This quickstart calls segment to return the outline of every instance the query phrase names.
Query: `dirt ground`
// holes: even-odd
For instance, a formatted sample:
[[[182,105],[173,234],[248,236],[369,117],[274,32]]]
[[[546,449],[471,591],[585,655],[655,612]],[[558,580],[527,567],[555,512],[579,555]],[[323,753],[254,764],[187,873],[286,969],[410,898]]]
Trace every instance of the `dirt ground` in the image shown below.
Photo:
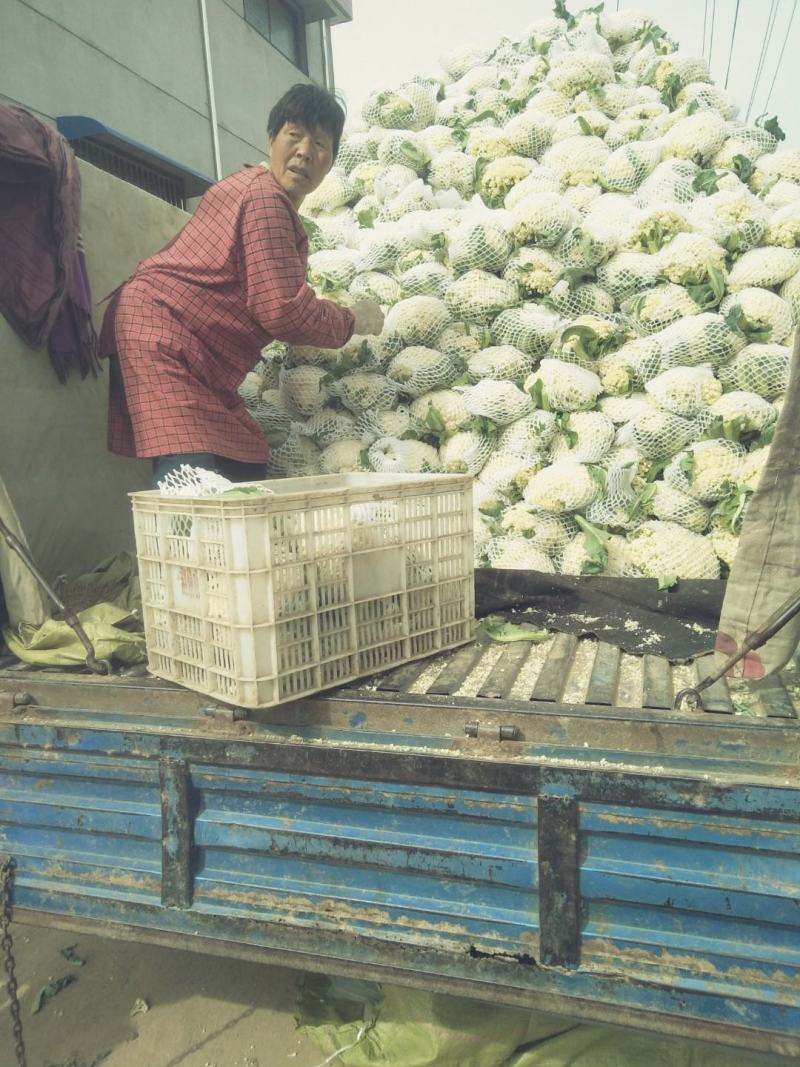
[[[28,1067],[92,1067],[108,1052],[102,1067],[284,1067],[317,1067],[325,1057],[310,1041],[296,1033],[293,1015],[298,972],[235,960],[15,924],[14,934]],[[0,981],[0,1067],[14,1067],[9,1013],[4,981]],[[32,1015],[37,994],[49,981],[71,974],[74,980]],[[68,961],[61,952],[73,944],[72,955],[85,961],[82,967]]]

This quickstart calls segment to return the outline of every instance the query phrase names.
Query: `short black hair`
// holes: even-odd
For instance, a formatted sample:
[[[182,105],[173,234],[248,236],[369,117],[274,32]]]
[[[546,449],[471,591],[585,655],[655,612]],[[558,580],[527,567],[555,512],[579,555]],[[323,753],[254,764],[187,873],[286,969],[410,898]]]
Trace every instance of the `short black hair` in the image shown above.
[[[267,130],[269,138],[273,139],[287,123],[295,122],[310,129],[321,128],[332,138],[334,160],[337,155],[345,121],[345,113],[340,103],[332,93],[313,84],[299,83],[292,86],[278,101],[269,113]]]

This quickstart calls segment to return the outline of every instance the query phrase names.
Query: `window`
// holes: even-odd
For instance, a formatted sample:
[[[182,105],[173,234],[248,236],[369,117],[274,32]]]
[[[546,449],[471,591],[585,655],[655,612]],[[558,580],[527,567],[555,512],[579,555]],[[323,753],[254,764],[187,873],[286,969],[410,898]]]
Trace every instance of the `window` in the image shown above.
[[[245,0],[244,9],[246,21],[297,67],[305,72],[307,67],[306,62],[304,24],[297,11],[288,0]]]

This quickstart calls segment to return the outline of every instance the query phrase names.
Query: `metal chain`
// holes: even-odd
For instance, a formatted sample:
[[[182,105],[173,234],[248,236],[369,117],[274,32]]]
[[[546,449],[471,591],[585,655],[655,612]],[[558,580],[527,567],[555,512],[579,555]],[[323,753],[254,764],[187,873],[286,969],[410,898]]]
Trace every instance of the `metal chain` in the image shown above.
[[[9,997],[17,1063],[17,1067],[27,1067],[26,1055],[23,1040],[21,1015],[15,971],[15,963],[11,930],[12,906],[12,889],[15,867],[13,857],[0,859],[0,942],[7,979],[7,989]]]

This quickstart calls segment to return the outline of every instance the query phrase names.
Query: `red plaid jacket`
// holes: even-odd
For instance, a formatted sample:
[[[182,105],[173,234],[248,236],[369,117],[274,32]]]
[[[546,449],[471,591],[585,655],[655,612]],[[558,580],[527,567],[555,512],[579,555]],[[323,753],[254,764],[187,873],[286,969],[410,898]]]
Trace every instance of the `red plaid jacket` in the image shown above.
[[[260,165],[235,173],[211,187],[184,228],[166,249],[140,263],[134,274],[115,294],[105,314],[100,340],[101,355],[118,354],[121,377],[112,373],[109,397],[108,449],[121,455],[147,457],[187,452],[208,452],[244,462],[264,462],[269,452],[261,432],[238,396],[237,387],[258,359],[262,347],[273,340],[332,348],[341,347],[353,333],[353,314],[332,302],[318,299],[305,281],[308,247],[306,232],[288,196],[270,172]]]

